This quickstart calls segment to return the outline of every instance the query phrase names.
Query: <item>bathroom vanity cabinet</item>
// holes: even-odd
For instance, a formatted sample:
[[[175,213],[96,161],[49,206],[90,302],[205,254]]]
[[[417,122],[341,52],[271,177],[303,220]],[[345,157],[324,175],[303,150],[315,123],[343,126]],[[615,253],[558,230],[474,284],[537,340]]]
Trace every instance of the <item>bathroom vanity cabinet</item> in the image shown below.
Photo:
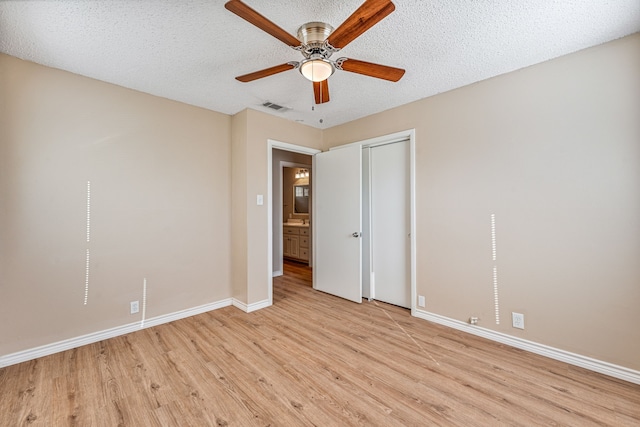
[[[289,225],[285,224],[283,227],[283,256],[292,259],[303,261],[309,261],[310,234],[309,226],[308,224],[294,225]]]

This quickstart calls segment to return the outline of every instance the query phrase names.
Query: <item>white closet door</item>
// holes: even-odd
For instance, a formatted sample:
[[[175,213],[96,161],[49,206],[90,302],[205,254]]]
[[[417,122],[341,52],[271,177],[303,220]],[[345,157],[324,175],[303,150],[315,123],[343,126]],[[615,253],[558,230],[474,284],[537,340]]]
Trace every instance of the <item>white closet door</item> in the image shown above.
[[[315,155],[314,176],[314,207],[313,224],[315,247],[315,256],[313,277],[314,288],[358,303],[362,303],[361,250],[361,149],[358,145],[321,153]]]
[[[409,141],[404,141],[371,148],[371,217],[373,258],[372,267],[374,274],[374,299],[409,308],[411,304],[410,271],[410,207],[409,158]]]

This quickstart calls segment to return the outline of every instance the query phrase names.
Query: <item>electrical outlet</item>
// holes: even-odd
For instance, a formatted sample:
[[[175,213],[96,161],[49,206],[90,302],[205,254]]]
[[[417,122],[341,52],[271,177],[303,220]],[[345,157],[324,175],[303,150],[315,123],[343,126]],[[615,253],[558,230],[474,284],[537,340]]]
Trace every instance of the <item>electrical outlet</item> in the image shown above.
[[[134,314],[139,312],[139,301],[134,301],[130,302],[130,314]]]
[[[525,329],[524,322],[524,314],[512,312],[512,325],[514,328]]]
[[[425,307],[425,297],[421,295],[418,298],[418,305],[421,307]]]

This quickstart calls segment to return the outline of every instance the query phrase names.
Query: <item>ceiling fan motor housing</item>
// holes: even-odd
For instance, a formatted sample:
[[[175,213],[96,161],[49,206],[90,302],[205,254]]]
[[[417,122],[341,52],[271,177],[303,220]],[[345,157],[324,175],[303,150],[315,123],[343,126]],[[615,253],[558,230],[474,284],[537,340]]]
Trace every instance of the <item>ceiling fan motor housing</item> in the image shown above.
[[[310,23],[303,24],[298,30],[297,34],[298,38],[303,44],[308,45],[315,43],[322,44],[333,31],[333,27],[328,24],[321,22],[308,22]]]
[[[302,25],[298,30],[297,35],[302,44],[301,51],[306,58],[321,58],[328,59],[335,51],[325,41],[329,35],[334,31],[333,27],[328,24],[321,22],[310,22]]]

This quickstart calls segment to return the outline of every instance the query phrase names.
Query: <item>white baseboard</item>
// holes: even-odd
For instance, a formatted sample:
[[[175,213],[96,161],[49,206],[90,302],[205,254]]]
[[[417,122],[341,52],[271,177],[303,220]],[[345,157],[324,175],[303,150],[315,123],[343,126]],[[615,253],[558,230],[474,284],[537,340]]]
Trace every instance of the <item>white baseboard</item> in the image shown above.
[[[272,276],[273,277],[278,277],[283,275],[283,272],[279,270],[277,271],[273,271]]]
[[[232,305],[232,299],[228,298],[223,300],[195,307],[164,315],[162,315],[149,319],[144,322],[144,327],[156,326],[162,324],[208,312]]]
[[[127,334],[147,327],[151,327],[203,313],[232,305],[247,313],[271,306],[269,299],[247,305],[236,299],[226,299],[217,302],[211,303],[148,319],[85,335],[34,348],[6,355],[0,357],[0,368],[8,366],[115,337]],[[414,310],[412,314],[416,317],[505,344],[547,357],[607,375],[640,385],[640,372],[624,367],[519,338],[484,328],[470,325],[464,322],[420,310]]]
[[[232,303],[234,307],[238,308],[247,313],[248,313],[264,308],[271,306],[272,302],[268,299],[254,303],[248,305],[234,298]]]
[[[0,368],[23,362],[86,345],[123,335],[145,328],[159,325],[232,305],[232,298],[219,301],[183,310],[128,324],[97,332],[92,333],[77,337],[6,355],[0,357]]]
[[[422,310],[416,309],[411,313],[416,317],[485,338],[537,354],[617,378],[636,384],[640,384],[640,371],[638,371],[581,355],[512,336],[477,326],[471,325],[461,321],[449,318]]]

